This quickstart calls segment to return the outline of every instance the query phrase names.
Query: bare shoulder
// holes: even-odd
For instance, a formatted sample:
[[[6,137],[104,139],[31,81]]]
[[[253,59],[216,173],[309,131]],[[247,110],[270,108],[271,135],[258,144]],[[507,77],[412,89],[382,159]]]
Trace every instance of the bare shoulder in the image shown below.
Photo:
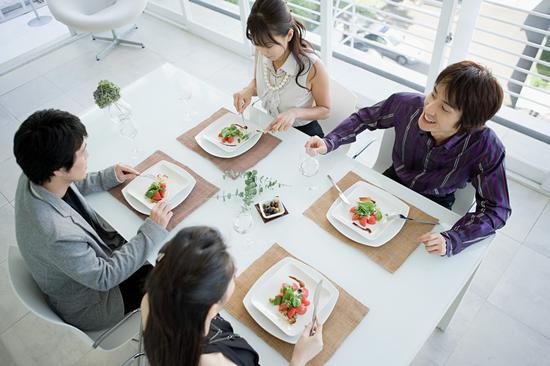
[[[235,364],[223,356],[223,354],[218,352],[219,353],[202,354],[199,361],[199,366],[236,366]]]
[[[328,80],[328,74],[326,68],[320,59],[318,61],[311,65],[312,69],[308,76],[308,81],[311,82],[315,80],[315,81]]]

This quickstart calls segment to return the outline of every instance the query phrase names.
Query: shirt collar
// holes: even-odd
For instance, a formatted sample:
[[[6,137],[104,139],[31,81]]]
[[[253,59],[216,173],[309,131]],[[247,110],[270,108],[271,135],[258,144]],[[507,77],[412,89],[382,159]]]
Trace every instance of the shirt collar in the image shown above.
[[[448,151],[461,141],[463,140],[463,138],[468,134],[465,132],[457,132],[448,139],[444,144],[443,144],[436,147],[442,148]],[[422,130],[423,129],[418,128],[418,130],[421,135],[425,135],[427,138],[431,139],[435,145],[435,141],[431,135],[427,132]],[[422,112],[422,108],[420,108],[419,110],[419,117]],[[416,118],[417,124],[418,122],[418,118]]]
[[[294,75],[296,74],[298,65],[296,60],[292,53],[290,53],[285,62],[280,68],[281,69],[286,73],[290,75]],[[263,61],[266,66],[272,70],[274,70],[273,65],[271,60],[265,57],[263,57]]]

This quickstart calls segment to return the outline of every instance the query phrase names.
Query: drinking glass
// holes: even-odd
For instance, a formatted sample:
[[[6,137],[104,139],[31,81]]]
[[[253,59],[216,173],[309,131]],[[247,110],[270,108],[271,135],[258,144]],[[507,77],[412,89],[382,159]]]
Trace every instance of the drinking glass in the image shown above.
[[[310,178],[314,176],[318,173],[320,166],[318,159],[314,157],[307,154],[305,154],[300,158],[299,165],[299,170],[301,174],[305,177]],[[307,185],[307,190],[312,190],[316,189],[316,186]]]
[[[191,106],[190,102],[192,98],[192,91],[190,87],[182,87],[181,90],[180,96],[180,100],[182,100],[184,108],[184,113],[183,118],[185,122],[190,122],[191,120],[191,112],[190,110]]]
[[[233,229],[239,234],[241,234],[242,239],[244,242],[246,247],[252,247],[253,241],[249,235],[253,225],[253,218],[252,213],[250,207],[241,207],[240,211],[235,218],[233,222]]]
[[[119,134],[124,137],[130,140],[133,146],[131,158],[133,161],[137,161],[139,156],[139,151],[137,147],[135,139],[138,133],[137,129],[133,123],[131,118],[127,117],[128,118],[121,118],[119,125]]]

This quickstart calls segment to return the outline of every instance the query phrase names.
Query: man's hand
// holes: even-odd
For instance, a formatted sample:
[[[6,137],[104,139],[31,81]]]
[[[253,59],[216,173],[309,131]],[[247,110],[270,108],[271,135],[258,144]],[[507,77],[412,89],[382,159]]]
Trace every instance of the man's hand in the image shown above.
[[[312,136],[314,137],[309,138],[305,145],[306,152],[310,155],[313,156],[320,154],[322,155],[327,153],[327,146],[324,140],[321,138],[317,136]]]
[[[173,215],[173,213],[165,201],[161,201],[155,205],[152,210],[150,216],[151,220],[156,223],[160,226],[165,229],[170,220]]]
[[[138,171],[131,167],[123,164],[119,163],[115,165],[115,172],[117,180],[121,183],[122,183],[129,179],[133,179],[135,176],[140,174]]]
[[[426,250],[431,254],[442,256],[446,254],[447,247],[446,244],[446,239],[439,233],[434,233],[430,232],[422,235],[417,239],[424,244]]]
[[[295,112],[291,109],[290,109],[276,116],[265,129],[264,132],[279,132],[288,130],[293,124],[296,118]]]

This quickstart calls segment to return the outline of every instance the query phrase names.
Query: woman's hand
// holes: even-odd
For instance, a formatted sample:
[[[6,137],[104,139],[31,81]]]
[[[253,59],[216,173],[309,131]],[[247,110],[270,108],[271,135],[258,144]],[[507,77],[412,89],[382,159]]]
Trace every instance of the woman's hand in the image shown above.
[[[417,239],[424,244],[425,248],[428,252],[428,253],[441,256],[445,256],[447,249],[445,236],[444,238],[440,233],[434,233],[430,232],[422,235]]]
[[[250,105],[253,94],[253,92],[250,87],[246,87],[240,91],[233,94],[234,107],[239,114],[241,113]]]
[[[311,322],[306,326],[300,338],[296,344],[293,353],[289,366],[303,366],[321,352],[323,345],[322,331],[324,326],[317,320],[315,325],[316,327],[316,331],[314,335],[310,337],[310,333],[312,326]]]
[[[305,147],[307,153],[312,156],[315,156],[319,154],[323,155],[327,153],[327,146],[324,140],[324,139],[321,138],[317,136],[313,136],[309,138],[304,147]]]
[[[279,132],[288,130],[293,124],[297,116],[293,109],[290,109],[284,112],[283,112],[276,116],[264,130],[266,132]]]

